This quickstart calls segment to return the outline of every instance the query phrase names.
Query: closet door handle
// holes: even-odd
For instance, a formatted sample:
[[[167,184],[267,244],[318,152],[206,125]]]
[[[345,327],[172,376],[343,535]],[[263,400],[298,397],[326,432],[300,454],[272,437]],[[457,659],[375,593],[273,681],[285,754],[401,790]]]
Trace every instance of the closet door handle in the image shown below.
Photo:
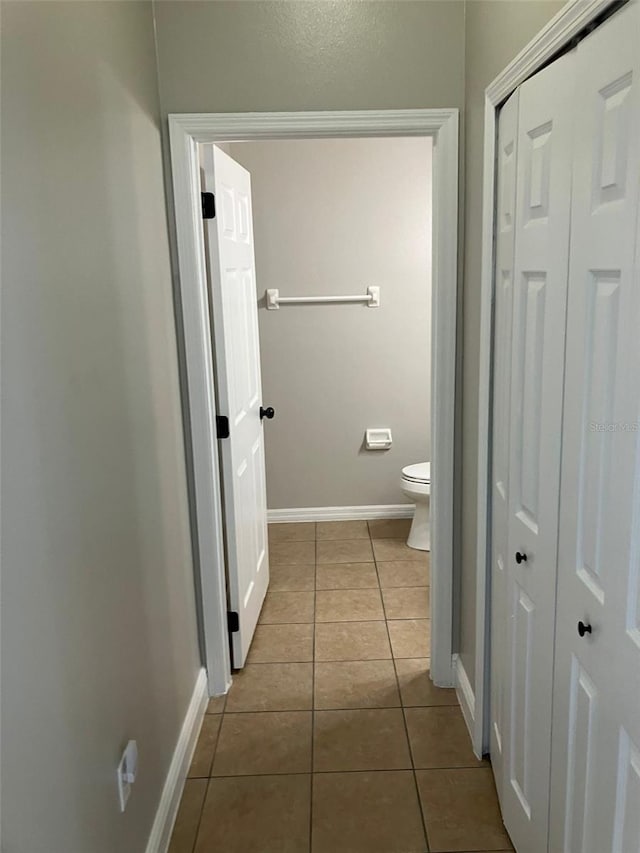
[[[577,626],[579,635],[580,637],[584,637],[586,633],[591,634],[592,632],[592,627],[590,624],[586,624],[581,621],[579,621]]]
[[[521,564],[523,562],[527,562],[527,557],[526,553],[523,553],[519,551],[515,553],[515,559],[517,564]]]
[[[261,405],[260,410],[260,418],[261,420],[265,418],[269,419],[269,420],[274,418],[275,412],[274,408],[270,407],[264,408]]]

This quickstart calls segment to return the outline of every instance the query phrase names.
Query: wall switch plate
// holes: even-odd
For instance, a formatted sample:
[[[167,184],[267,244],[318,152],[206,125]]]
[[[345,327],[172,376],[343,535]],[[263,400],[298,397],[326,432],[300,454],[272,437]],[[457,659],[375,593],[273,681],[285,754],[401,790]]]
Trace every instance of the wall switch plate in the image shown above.
[[[136,778],[138,757],[137,742],[130,739],[123,753],[117,769],[117,777],[119,801],[121,812],[124,812],[131,792],[131,787]]]

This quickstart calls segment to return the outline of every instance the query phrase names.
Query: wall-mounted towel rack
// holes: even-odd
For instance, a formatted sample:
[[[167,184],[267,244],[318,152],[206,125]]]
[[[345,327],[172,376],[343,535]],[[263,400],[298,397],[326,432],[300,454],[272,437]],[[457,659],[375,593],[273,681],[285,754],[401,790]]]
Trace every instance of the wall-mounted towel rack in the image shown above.
[[[367,295],[310,296],[290,297],[280,297],[278,289],[268,289],[266,292],[266,306],[268,310],[277,310],[282,304],[312,304],[335,303],[366,303],[367,307],[376,308],[380,306],[380,288],[377,286],[371,286],[367,288]]]

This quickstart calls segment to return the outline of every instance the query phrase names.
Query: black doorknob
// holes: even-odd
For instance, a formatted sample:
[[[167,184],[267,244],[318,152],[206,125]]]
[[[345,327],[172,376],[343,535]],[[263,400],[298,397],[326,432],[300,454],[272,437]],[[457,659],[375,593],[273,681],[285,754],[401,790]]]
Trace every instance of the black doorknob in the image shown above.
[[[580,637],[584,637],[586,633],[592,634],[592,625],[586,624],[579,620],[578,625],[578,632]]]
[[[516,552],[515,557],[517,564],[520,564],[527,561],[527,555],[524,553],[520,552]]]
[[[260,410],[260,418],[262,419],[266,417],[268,419],[274,419],[275,411],[273,407],[263,408],[261,405]]]

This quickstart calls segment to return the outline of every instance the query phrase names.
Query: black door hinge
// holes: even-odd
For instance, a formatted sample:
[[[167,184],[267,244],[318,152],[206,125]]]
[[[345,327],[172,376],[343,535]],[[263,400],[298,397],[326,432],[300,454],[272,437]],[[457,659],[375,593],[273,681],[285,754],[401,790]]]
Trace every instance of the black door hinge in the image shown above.
[[[224,439],[229,438],[230,433],[229,426],[229,420],[227,416],[222,416],[216,415],[216,434],[218,439]]]
[[[228,611],[227,613],[228,629],[229,633],[235,633],[239,631],[239,617],[238,612],[234,611]]]
[[[203,219],[211,219],[215,218],[216,209],[215,208],[215,197],[213,193],[209,192],[202,192],[201,195],[202,213]]]

